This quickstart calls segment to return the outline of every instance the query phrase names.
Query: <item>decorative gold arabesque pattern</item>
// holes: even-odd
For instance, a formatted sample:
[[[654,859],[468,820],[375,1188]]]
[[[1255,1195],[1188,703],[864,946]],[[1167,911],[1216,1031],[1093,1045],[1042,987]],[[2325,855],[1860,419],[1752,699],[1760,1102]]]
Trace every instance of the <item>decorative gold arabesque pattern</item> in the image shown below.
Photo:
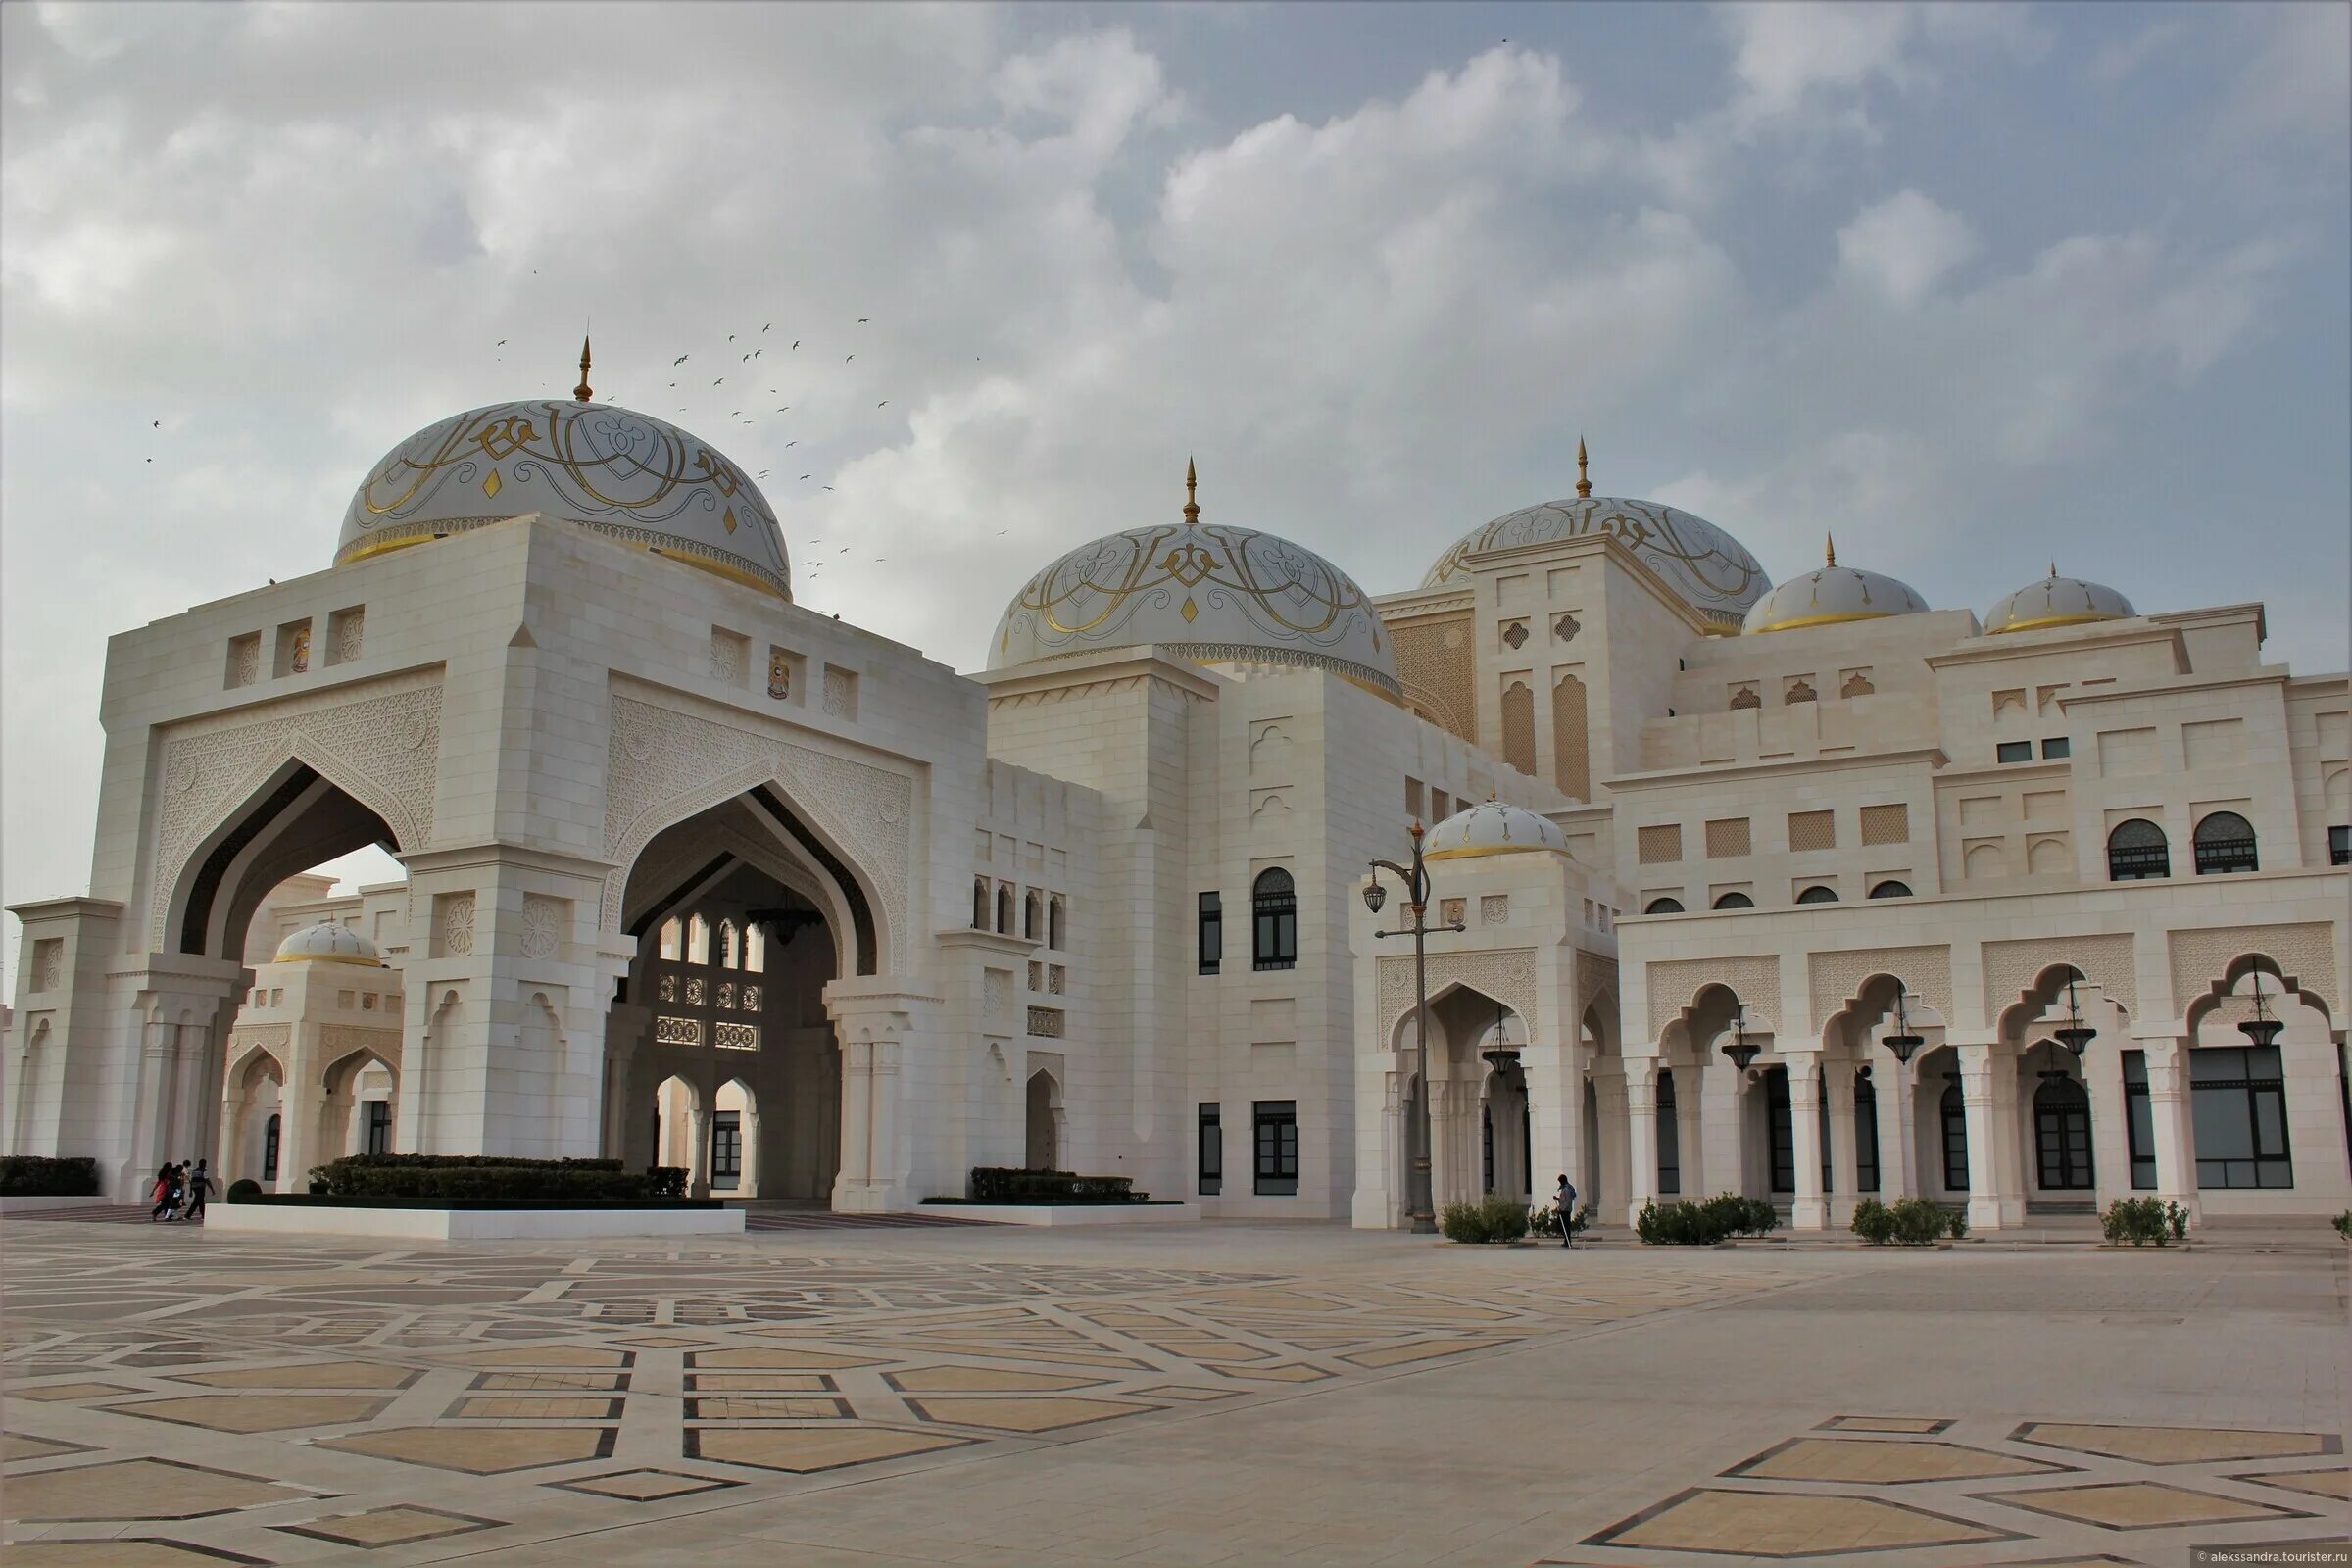
[[[1351,579],[1314,553],[1274,535],[1226,525],[1182,523],[1140,527],[1104,536],[1064,555],[1029,580],[1004,612],[992,650],[992,668],[1101,649],[1154,644],[1184,658],[1327,668],[1396,697],[1400,691],[1385,630],[1371,601]]]
[[[1469,558],[1486,552],[1540,545],[1600,533],[1612,534],[1665,579],[1697,614],[1728,631],[1737,629],[1745,611],[1772,585],[1758,563],[1737,540],[1704,518],[1648,501],[1588,496],[1550,502],[1513,512],[1474,529],[1438,559],[1421,586],[1436,587],[1469,571]]]
[[[775,515],[757,486],[733,462],[699,438],[662,419],[608,404],[538,401],[495,404],[449,416],[400,443],[376,465],[348,507],[336,555],[337,564],[453,532],[461,532],[534,512],[567,520],[791,598],[789,564]]]

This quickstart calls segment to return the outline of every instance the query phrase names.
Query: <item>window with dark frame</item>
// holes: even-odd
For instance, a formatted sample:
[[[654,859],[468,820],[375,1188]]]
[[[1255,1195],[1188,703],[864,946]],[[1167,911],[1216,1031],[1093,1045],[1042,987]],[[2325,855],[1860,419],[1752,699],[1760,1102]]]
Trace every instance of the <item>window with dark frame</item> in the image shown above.
[[[1252,887],[1252,968],[1259,971],[1295,968],[1298,956],[1297,902],[1294,881],[1289,871],[1273,866],[1259,874]]]
[[[1685,912],[1685,908],[1680,901],[1671,897],[1661,897],[1650,902],[1643,909],[1643,914],[1668,914]]]
[[[1203,1196],[1218,1196],[1222,1190],[1222,1153],[1221,1105],[1217,1103],[1200,1103],[1198,1108],[1198,1193]]]
[[[710,1174],[710,1187],[731,1190],[740,1184],[742,1172],[742,1142],[740,1112],[718,1110],[712,1117]]]
[[[1064,901],[1060,895],[1054,895],[1049,902],[1049,926],[1047,946],[1054,951],[1062,951],[1064,947]]]
[[[2003,764],[2030,762],[2034,758],[2034,744],[2029,741],[1999,742],[1996,747],[1996,762]]]
[[[1260,1196],[1293,1196],[1297,1194],[1298,1171],[1298,1142],[1295,1101],[1253,1102],[1254,1152],[1254,1193]]]
[[[280,1155],[282,1122],[280,1114],[272,1113],[266,1122],[262,1180],[268,1182],[277,1180]]]
[[[1657,1125],[1656,1130],[1658,1176],[1658,1190],[1661,1196],[1680,1196],[1679,1127],[1674,1073],[1669,1070],[1659,1073],[1656,1106]]]
[[[2124,1051],[2121,1055],[2127,1116],[2128,1152],[2132,1188],[2137,1191],[2154,1191],[2158,1184],[2154,1148],[2152,1109],[2144,1051]]]
[[[2280,1047],[2214,1047],[2193,1049],[2189,1054],[2191,1107],[2199,1188],[2291,1189],[2293,1184],[2286,1119]]]
[[[1215,975],[1221,972],[1222,938],[1221,895],[1215,891],[1199,894],[1198,906],[1198,972],[1202,975]]]
[[[1881,1181],[1876,1089],[1865,1068],[1857,1070],[1855,1085],[1855,1128],[1857,1191],[1878,1193]]]
[[[1946,1084],[1939,1102],[1941,1124],[1943,1180],[1946,1191],[1969,1191],[1967,1131],[1964,1097],[1957,1082]]]
[[[2108,835],[2107,846],[2110,880],[2117,881],[2169,878],[2171,874],[2169,858],[2169,841],[2160,826],[2144,818],[2132,818],[2118,824]]]
[[[2071,737],[2052,737],[2041,740],[2041,755],[2044,760],[2059,760],[2071,758]]]
[[[2248,820],[2237,812],[2223,810],[2208,813],[2197,822],[2192,833],[2196,875],[2253,872],[2259,869],[2255,832]]]
[[[2352,864],[2352,825],[2330,825],[2327,831],[2330,865]]]
[[[367,1103],[364,1152],[369,1154],[382,1154],[390,1152],[392,1125],[392,1106],[386,1100],[368,1100]]]
[[[1868,896],[1872,899],[1908,898],[1913,896],[1912,889],[1904,882],[1892,879],[1881,882],[1872,888]]]
[[[1769,1189],[1775,1194],[1793,1193],[1795,1167],[1790,1088],[1787,1069],[1775,1067],[1767,1071],[1765,1080],[1768,1143]]]

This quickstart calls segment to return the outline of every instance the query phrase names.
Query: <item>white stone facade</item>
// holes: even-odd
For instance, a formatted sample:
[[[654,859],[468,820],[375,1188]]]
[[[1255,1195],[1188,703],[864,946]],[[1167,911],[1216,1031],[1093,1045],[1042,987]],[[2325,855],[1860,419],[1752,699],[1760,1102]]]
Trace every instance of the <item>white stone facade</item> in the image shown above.
[[[1213,640],[1057,637],[973,676],[789,602],[782,557],[766,577],[670,558],[661,533],[539,514],[480,517],[123,634],[111,644],[102,711],[108,739],[90,896],[21,906],[23,960],[6,1051],[9,1151],[96,1156],[117,1198],[184,1156],[288,1190],[347,1151],[593,1156],[686,1166],[695,1191],[886,1211],[963,1192],[975,1165],[1071,1168],[1224,1214],[1402,1223],[1423,1028],[1437,1199],[1546,1194],[1563,1170],[1614,1220],[1656,1197],[1739,1189],[1785,1203],[1798,1228],[1842,1224],[1865,1193],[1964,1201],[1979,1229],[2145,1191],[2213,1214],[2336,1212],[2350,1201],[2342,1091],[2352,763],[2346,680],[2263,664],[2259,606],[2138,613],[2117,593],[2044,589],[2016,603],[2091,607],[2063,625],[2005,609],[2001,634],[1869,572],[1849,595],[1777,595],[1728,534],[1645,504],[1579,497],[1559,526],[1485,527],[1446,549],[1425,586],[1362,605],[1350,663],[1313,642],[1305,599],[1257,617],[1224,602]],[[1417,1029],[1410,944],[1359,900],[1370,861],[1408,855],[1406,827],[1493,798],[1540,813],[1557,833],[1454,832],[1433,865],[1428,1015]],[[408,879],[338,899],[307,869],[370,842],[393,850]],[[271,956],[288,933],[325,918],[366,939],[382,967]],[[1125,607],[1117,578],[1091,586],[1090,611],[1190,631],[1181,606]],[[1208,587],[1273,596],[1250,559]],[[2245,1052],[2258,988],[2278,1055]],[[2071,1018],[2096,1031],[2078,1061],[2051,1034]],[[1922,1043],[1907,1064],[1883,1043],[1901,1020]]]

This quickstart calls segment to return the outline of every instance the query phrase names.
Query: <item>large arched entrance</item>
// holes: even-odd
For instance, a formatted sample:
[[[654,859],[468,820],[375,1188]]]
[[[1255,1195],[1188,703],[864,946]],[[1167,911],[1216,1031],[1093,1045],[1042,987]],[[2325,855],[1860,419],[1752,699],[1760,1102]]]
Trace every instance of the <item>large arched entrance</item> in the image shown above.
[[[772,790],[762,785],[657,833],[632,866],[621,901],[624,928],[636,949],[607,1018],[603,1148],[631,1166],[679,1165],[696,1195],[815,1201],[829,1200],[841,1165],[842,1067],[823,989],[840,976],[873,971],[878,936],[862,887]]]

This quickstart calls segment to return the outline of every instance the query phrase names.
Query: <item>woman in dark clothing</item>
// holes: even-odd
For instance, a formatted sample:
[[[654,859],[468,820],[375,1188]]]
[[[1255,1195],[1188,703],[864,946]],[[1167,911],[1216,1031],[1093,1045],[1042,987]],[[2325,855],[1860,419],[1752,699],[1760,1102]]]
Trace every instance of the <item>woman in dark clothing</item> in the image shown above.
[[[173,1204],[174,1170],[168,1162],[159,1168],[152,1194],[154,1204],[150,1217],[151,1223],[165,1217]]]

